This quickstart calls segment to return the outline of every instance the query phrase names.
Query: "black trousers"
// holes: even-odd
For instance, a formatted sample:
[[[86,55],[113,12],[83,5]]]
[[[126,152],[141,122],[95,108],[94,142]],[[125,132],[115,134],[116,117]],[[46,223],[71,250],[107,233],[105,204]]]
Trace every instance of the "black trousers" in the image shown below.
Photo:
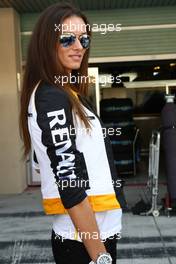
[[[61,236],[56,236],[53,230],[52,231],[51,240],[52,248],[54,259],[56,264],[71,264],[69,263],[76,264],[88,264],[91,260],[83,243],[78,241],[67,239],[63,240]],[[117,236],[113,236],[113,238],[107,238],[104,244],[106,248],[107,252],[109,252],[110,253],[113,260],[112,264],[116,264],[116,250]]]

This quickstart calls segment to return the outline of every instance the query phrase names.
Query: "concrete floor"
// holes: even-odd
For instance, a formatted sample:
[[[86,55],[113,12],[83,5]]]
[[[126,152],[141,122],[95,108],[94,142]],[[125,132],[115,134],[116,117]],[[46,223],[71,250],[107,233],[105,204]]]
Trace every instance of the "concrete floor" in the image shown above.
[[[0,264],[54,264],[51,248],[50,240],[50,236],[52,224],[52,216],[45,216],[41,204],[41,199],[40,188],[33,187],[18,195],[0,195]],[[159,217],[134,215],[130,212],[123,214],[123,224],[122,237],[117,244],[118,253],[117,264],[176,264],[176,217],[168,217],[162,214]],[[147,181],[147,162],[141,161],[137,176],[129,176],[125,178],[126,184],[124,190],[129,209],[139,200],[148,198],[145,185]],[[166,180],[163,170],[160,170],[159,181],[159,195],[158,204],[166,193]]]
[[[50,242],[50,235],[52,223],[52,216],[44,216],[41,205],[41,197],[39,188],[32,188],[19,195],[0,195],[0,264],[50,264],[54,264],[52,254]],[[176,264],[176,218],[174,217],[160,216],[156,218],[152,216],[137,216],[130,212],[123,215],[123,223],[122,238],[117,242],[118,254],[117,264],[171,264]],[[145,192],[145,188],[137,186],[127,186],[125,189],[126,198],[129,205],[133,205],[138,198]],[[162,185],[163,193],[165,192],[164,187]]]

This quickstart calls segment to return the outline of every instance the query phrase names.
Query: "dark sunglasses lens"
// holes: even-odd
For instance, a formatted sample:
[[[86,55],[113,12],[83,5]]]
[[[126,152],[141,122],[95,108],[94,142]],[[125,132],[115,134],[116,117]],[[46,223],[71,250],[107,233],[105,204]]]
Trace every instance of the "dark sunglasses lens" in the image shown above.
[[[61,43],[63,47],[67,47],[73,44],[76,38],[75,36],[71,35],[61,35],[60,38],[60,43]]]
[[[90,44],[90,37],[88,35],[84,35],[80,37],[80,42],[83,48],[88,48]]]

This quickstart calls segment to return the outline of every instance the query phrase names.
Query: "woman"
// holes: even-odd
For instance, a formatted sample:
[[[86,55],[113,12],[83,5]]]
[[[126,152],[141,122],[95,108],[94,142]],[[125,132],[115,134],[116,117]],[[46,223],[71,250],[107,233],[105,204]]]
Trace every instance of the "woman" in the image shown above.
[[[61,264],[116,263],[116,243],[121,227],[121,209],[114,192],[113,181],[117,180],[114,167],[111,149],[108,138],[104,137],[100,121],[85,99],[88,83],[86,77],[84,82],[76,81],[73,85],[70,81],[69,77],[74,75],[76,77],[87,76],[89,50],[91,34],[89,24],[86,17],[77,9],[67,4],[56,4],[46,9],[40,17],[34,29],[29,48],[21,98],[21,110],[20,125],[25,148],[24,154],[28,155],[32,143],[39,165],[41,177],[41,189],[43,197],[43,204],[46,214],[54,214],[54,220],[51,240],[54,258],[56,263]]]

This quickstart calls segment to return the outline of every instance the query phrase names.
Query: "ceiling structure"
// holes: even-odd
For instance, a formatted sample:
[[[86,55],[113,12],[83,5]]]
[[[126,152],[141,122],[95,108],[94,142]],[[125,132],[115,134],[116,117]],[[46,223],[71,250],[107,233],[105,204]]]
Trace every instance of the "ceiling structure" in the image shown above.
[[[50,5],[59,2],[70,2],[81,9],[82,10],[94,10],[115,9],[136,8],[154,7],[169,6],[176,6],[176,0],[66,0],[68,1],[60,0],[0,0],[0,8],[2,8],[13,7],[17,12],[21,13],[40,12]]]

